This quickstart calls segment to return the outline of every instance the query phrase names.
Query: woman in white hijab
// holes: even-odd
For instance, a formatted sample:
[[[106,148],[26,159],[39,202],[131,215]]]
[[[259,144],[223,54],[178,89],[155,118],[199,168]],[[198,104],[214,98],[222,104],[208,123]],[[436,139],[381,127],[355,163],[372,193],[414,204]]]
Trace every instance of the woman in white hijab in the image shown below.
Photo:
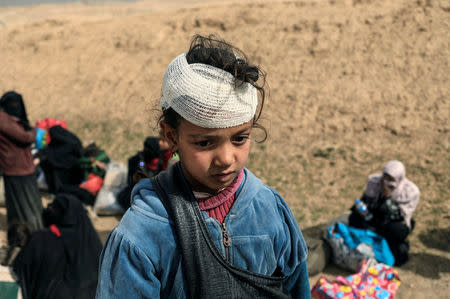
[[[373,174],[369,176],[368,183],[361,199],[367,206],[368,212],[372,217],[362,216],[354,206],[349,219],[350,226],[361,228],[371,228],[386,239],[395,258],[395,264],[398,266],[404,264],[408,259],[409,244],[406,239],[408,235],[414,227],[414,222],[412,215],[416,208],[419,201],[420,193],[419,189],[413,182],[406,178],[405,168],[402,162],[393,160],[387,163],[384,167],[382,174]]]

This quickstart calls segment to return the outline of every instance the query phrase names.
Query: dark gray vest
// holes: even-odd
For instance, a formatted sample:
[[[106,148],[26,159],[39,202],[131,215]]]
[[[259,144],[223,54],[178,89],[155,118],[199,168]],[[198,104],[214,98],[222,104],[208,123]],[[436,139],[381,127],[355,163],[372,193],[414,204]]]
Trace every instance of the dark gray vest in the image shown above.
[[[242,298],[290,298],[290,296],[283,292],[282,285],[283,277],[260,275],[234,266],[225,259],[214,244],[199,207],[189,186],[183,176],[180,162],[151,179],[153,187],[167,210],[170,217],[174,223],[177,241],[182,255],[182,264],[185,281],[187,282],[189,298],[221,299]]]

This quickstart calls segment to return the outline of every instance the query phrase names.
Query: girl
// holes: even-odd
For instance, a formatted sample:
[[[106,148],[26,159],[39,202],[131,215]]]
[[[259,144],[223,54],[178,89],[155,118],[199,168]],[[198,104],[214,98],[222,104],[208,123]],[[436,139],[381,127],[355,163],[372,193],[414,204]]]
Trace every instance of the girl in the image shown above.
[[[264,102],[264,88],[256,82],[264,81],[264,76],[259,68],[248,63],[244,54],[225,42],[209,37],[195,36],[188,52],[180,55],[171,62],[164,76],[161,101],[162,115],[160,122],[165,137],[179,156],[180,161],[151,180],[145,179],[138,183],[133,190],[131,207],[109,237],[102,253],[97,298],[310,298],[310,293],[306,263],[307,249],[296,220],[286,203],[276,191],[265,185],[244,167],[248,159],[252,129],[259,126],[257,122]],[[257,114],[258,90],[261,95],[260,110]]]
[[[349,225],[360,228],[373,228],[375,231],[386,239],[393,254],[395,259],[395,265],[399,266],[403,264],[408,260],[409,244],[406,239],[408,235],[412,230],[414,226],[414,220],[411,218],[419,202],[420,192],[417,186],[405,176],[405,168],[402,162],[393,160],[387,163],[384,168],[382,174],[374,174],[370,175],[366,188],[361,199],[368,207],[368,211],[372,217],[371,219],[360,214],[356,208],[352,206],[352,213],[349,218]]]

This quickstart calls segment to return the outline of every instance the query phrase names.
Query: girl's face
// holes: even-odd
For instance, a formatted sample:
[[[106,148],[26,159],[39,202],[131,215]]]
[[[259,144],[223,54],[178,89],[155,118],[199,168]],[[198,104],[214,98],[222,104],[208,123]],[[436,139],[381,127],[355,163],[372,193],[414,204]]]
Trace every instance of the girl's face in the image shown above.
[[[164,122],[162,125],[166,138],[173,144],[174,149],[178,151],[184,175],[194,191],[206,192],[216,194],[232,183],[232,182],[246,164],[248,158],[250,147],[250,139],[252,128],[252,121],[246,123],[239,126],[229,128],[217,129],[203,128],[195,125],[185,120],[181,120],[180,124],[177,131]]]

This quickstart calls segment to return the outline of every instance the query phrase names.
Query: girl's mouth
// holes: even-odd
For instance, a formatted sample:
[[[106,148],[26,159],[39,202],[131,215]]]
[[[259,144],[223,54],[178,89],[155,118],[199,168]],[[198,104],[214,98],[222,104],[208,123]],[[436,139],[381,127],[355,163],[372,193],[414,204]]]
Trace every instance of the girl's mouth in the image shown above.
[[[217,180],[221,182],[226,182],[233,178],[234,172],[227,172],[223,173],[215,174],[212,176]]]

